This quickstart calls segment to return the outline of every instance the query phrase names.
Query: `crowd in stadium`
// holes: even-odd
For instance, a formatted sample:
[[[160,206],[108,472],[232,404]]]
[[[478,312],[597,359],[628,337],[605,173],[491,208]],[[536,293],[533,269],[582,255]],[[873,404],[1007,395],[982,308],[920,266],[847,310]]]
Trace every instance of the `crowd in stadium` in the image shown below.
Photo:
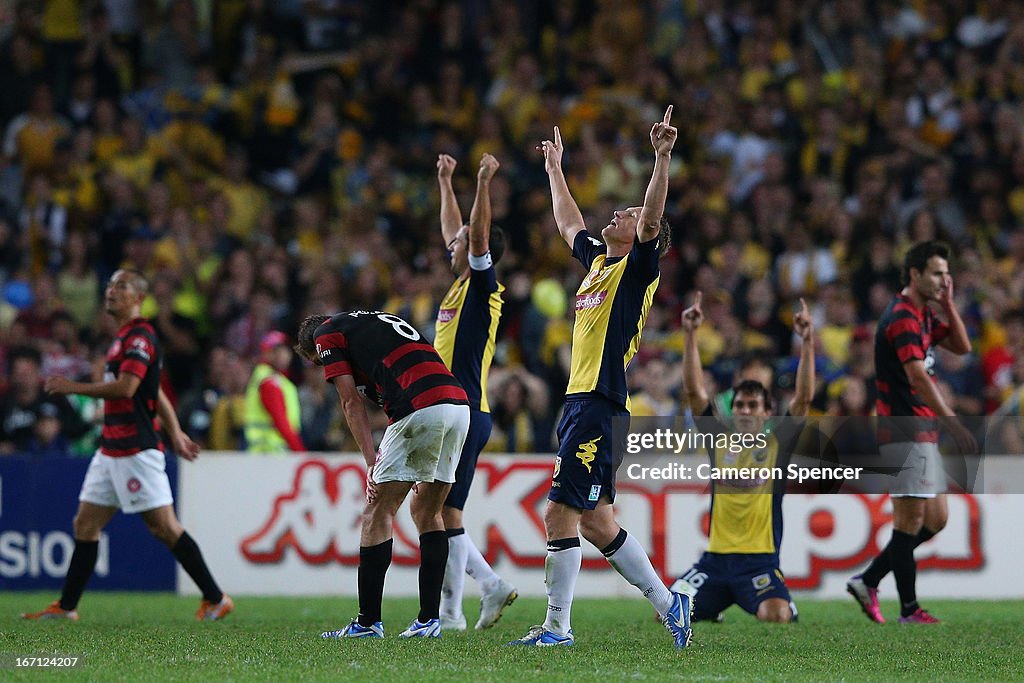
[[[49,375],[89,376],[98,368],[114,330],[101,308],[104,283],[118,267],[137,268],[152,282],[145,308],[164,344],[165,385],[187,431],[207,448],[240,449],[245,388],[268,331],[293,333],[308,313],[370,307],[398,313],[431,338],[439,302],[454,278],[439,230],[435,161],[444,152],[459,161],[453,180],[461,205],[469,207],[481,154],[492,153],[502,165],[491,186],[493,218],[509,238],[498,276],[507,288],[489,390],[494,423],[490,451],[550,451],[568,372],[573,294],[581,277],[555,226],[539,142],[561,126],[570,188],[595,235],[613,210],[639,201],[650,173],[648,129],[670,102],[679,133],[666,213],[674,233],[639,353],[630,366],[634,415],[672,415],[682,411],[680,313],[700,289],[707,319],[697,335],[709,386],[729,387],[740,364],[756,353],[771,361],[779,394],[792,390],[796,359],[791,319],[804,296],[815,320],[819,388],[812,410],[831,415],[869,415],[874,405],[872,348],[876,319],[900,287],[900,262],[910,244],[935,237],[951,243],[956,299],[975,349],[968,357],[939,353],[935,369],[952,406],[963,415],[1019,412],[1024,354],[1024,5],[1006,0],[701,2],[419,0],[415,2],[203,0],[0,2],[10,21],[0,21],[0,368],[0,452],[89,453],[100,413],[89,398],[67,406],[43,399],[42,382]],[[302,441],[310,450],[352,448],[337,406],[319,372],[293,359],[302,408]]]

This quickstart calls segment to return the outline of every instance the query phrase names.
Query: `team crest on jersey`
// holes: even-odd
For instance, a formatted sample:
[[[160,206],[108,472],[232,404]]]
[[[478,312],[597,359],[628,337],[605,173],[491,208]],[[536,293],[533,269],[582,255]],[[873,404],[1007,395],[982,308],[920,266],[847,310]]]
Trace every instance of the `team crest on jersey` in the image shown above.
[[[575,310],[577,311],[595,308],[601,305],[605,300],[607,296],[607,291],[603,291],[595,294],[589,294],[577,295],[575,301]]]
[[[762,464],[766,462],[768,458],[769,454],[767,448],[758,448],[751,451],[752,457],[755,463]]]
[[[604,279],[609,274],[610,270],[606,268],[601,268],[596,271],[589,271],[585,277],[581,284],[581,288],[587,288]]]
[[[437,320],[438,323],[445,323],[449,322],[454,319],[456,315],[457,309],[451,308],[443,308],[438,311]]]

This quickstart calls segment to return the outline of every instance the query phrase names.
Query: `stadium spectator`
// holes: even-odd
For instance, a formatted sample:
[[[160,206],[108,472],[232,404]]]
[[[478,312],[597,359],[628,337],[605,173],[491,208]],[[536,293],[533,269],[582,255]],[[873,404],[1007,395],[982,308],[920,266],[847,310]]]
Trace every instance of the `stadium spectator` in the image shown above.
[[[10,380],[6,391],[0,397],[0,455],[11,455],[27,450],[36,436],[37,423],[45,416],[59,418],[60,435],[50,434],[52,425],[47,425],[45,430],[49,436],[48,443],[59,436],[68,441],[81,436],[89,429],[65,397],[61,396],[48,396],[43,390],[42,359],[40,354],[35,348],[28,347],[14,350],[8,358]]]

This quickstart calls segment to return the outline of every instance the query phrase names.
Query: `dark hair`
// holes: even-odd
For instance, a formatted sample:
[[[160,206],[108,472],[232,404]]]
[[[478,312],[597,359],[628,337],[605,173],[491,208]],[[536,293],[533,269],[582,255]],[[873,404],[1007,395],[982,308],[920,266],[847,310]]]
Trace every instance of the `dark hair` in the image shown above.
[[[9,357],[9,369],[13,369],[14,361],[21,359],[28,360],[38,367],[42,367],[42,354],[37,348],[30,346],[21,346],[12,350]]]
[[[313,314],[306,317],[300,324],[297,336],[297,343],[294,348],[302,356],[314,359],[314,363],[319,361],[316,353],[315,336],[315,330],[325,322],[330,319],[330,316],[323,314]]]
[[[498,263],[504,253],[506,246],[506,236],[504,231],[498,225],[491,225],[488,245],[492,260],[494,264]]]
[[[948,261],[950,256],[950,249],[947,244],[937,241],[928,241],[918,243],[912,246],[905,256],[902,272],[903,285],[909,285],[911,280],[910,269],[917,269],[920,273],[924,271],[930,258],[936,256]]]
[[[755,380],[744,380],[734,387],[732,399],[730,403],[730,408],[734,405],[736,398],[739,394],[758,394],[762,396],[764,404],[766,410],[770,410],[772,405],[772,399],[769,390],[759,382]]]
[[[657,246],[659,258],[663,257],[671,246],[672,242],[672,228],[664,214],[659,221],[660,229],[657,238],[658,241]]]

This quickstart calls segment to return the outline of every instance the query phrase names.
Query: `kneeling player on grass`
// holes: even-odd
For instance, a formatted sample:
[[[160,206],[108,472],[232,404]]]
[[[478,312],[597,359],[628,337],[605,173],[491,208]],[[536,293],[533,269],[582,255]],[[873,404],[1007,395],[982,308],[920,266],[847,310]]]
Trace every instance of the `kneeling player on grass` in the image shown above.
[[[672,586],[672,590],[690,594],[694,599],[694,620],[717,620],[722,611],[734,603],[763,621],[787,623],[796,619],[797,612],[778,566],[782,529],[781,506],[786,480],[760,482],[747,480],[735,482],[711,480],[712,505],[708,549],[697,563],[683,574]],[[698,291],[693,305],[682,313],[682,323],[686,341],[684,360],[684,381],[690,406],[695,416],[704,416],[701,424],[705,429],[709,420],[718,429],[727,429],[714,415],[704,383],[695,333],[702,322],[701,295]],[[708,450],[713,466],[764,468],[778,467],[784,470],[803,425],[784,419],[775,431],[767,435],[767,448],[744,449],[740,452],[717,453],[713,447]],[[733,428],[738,432],[757,435],[764,433],[766,421],[772,415],[769,389],[755,380],[744,380],[734,388],[732,399]],[[794,317],[794,330],[802,341],[794,397],[787,412],[787,416],[802,417],[807,415],[815,384],[813,326],[806,306],[801,299],[801,310]]]
[[[435,351],[406,320],[383,311],[358,311],[308,316],[300,326],[296,350],[305,358],[324,368],[325,379],[336,387],[347,422],[367,464],[366,506],[362,521],[358,578],[359,614],[346,628],[321,634],[323,638],[384,638],[381,608],[385,576],[392,560],[393,526],[396,512],[415,483],[421,482],[411,504],[411,515],[420,535],[421,560],[419,578],[420,610],[416,619],[399,637],[441,637],[440,612],[441,589],[448,555],[448,541],[441,514],[469,428],[470,414],[466,393]],[[378,452],[373,442],[363,397],[382,406],[390,419]]]

